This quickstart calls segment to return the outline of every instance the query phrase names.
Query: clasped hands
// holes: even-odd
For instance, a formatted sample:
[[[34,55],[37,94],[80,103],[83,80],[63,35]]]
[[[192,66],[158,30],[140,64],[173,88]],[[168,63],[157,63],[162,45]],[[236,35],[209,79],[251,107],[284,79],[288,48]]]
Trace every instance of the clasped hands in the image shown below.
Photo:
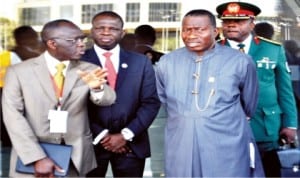
[[[101,68],[99,67],[91,71],[86,71],[78,70],[77,73],[80,77],[89,87],[89,88],[94,89],[102,89],[102,85],[106,83],[107,82],[106,78],[107,74],[108,76],[107,69]]]
[[[102,139],[100,143],[103,147],[105,149],[114,153],[122,154],[131,152],[130,148],[126,145],[127,141],[126,141],[121,133],[113,134],[108,133],[103,139]]]

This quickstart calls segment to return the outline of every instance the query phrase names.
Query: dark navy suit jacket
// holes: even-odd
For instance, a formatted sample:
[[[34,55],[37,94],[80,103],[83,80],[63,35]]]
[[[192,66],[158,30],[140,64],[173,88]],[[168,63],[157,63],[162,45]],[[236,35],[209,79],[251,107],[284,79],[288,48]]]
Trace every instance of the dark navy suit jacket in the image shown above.
[[[135,136],[132,141],[128,142],[131,149],[136,157],[141,158],[145,158],[150,156],[150,144],[147,130],[150,126],[157,114],[160,107],[160,102],[157,94],[154,70],[150,60],[144,55],[120,49],[120,59],[119,68],[116,85],[116,93],[117,97],[116,101],[113,105],[106,107],[99,107],[91,103],[89,109],[89,115],[92,133],[95,138],[96,136],[105,129],[108,129],[110,133],[119,133],[124,128],[128,128],[133,132]],[[85,52],[82,58],[82,60],[101,66],[100,62],[93,47]],[[106,158],[112,153],[107,151],[101,146],[97,146],[96,149],[97,157]]]

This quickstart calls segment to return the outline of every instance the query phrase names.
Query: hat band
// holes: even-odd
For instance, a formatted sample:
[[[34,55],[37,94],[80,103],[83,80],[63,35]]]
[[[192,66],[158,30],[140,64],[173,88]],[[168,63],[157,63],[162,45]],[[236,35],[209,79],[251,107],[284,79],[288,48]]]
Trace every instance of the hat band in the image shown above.
[[[239,10],[238,12],[234,13],[235,12],[230,12],[227,10],[225,10],[222,15],[223,16],[238,16],[236,17],[243,16],[252,16],[253,18],[254,14],[252,11],[246,10]]]

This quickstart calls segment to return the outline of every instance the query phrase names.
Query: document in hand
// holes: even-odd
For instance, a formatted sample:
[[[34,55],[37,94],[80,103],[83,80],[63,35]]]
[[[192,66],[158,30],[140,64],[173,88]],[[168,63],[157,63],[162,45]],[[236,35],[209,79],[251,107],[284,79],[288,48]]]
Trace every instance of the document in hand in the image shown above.
[[[55,163],[65,171],[66,172],[62,173],[55,171],[55,176],[66,176],[68,172],[69,168],[72,150],[72,146],[68,145],[64,145],[49,143],[40,143],[42,148],[43,148],[48,157],[52,159]],[[34,172],[34,166],[32,162],[32,164],[24,165],[20,159],[19,156],[17,160],[16,170],[17,172],[24,173],[33,174]]]

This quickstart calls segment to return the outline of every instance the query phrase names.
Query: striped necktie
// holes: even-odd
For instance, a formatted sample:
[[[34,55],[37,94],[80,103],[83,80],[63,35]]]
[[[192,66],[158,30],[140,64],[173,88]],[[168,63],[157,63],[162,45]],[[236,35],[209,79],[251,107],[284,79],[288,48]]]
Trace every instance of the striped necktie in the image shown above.
[[[244,50],[245,45],[241,43],[237,45],[239,47],[239,51],[240,51],[244,53],[245,53],[245,48]]]
[[[60,63],[56,65],[57,72],[54,75],[54,80],[56,87],[57,92],[56,90],[56,92],[58,97],[61,97],[62,95],[64,80],[65,76],[64,78],[63,71],[65,67],[66,67],[64,63]]]
[[[116,85],[117,74],[115,70],[112,62],[110,58],[110,56],[113,54],[110,52],[105,52],[104,54],[103,52],[103,57],[104,55],[106,59],[105,64],[105,68],[107,68],[108,74],[107,78],[108,82],[109,86],[110,85],[114,90]]]

